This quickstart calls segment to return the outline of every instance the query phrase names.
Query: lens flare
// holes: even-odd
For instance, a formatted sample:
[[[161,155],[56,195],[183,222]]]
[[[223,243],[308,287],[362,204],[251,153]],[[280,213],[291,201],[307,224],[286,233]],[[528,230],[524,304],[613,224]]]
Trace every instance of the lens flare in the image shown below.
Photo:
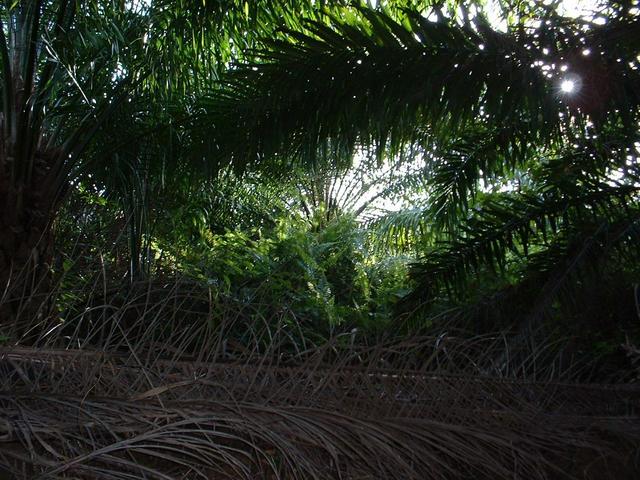
[[[573,93],[576,89],[576,82],[570,79],[566,79],[561,82],[560,88],[562,92],[567,93]]]
[[[582,85],[582,79],[577,75],[573,73],[569,73],[569,74],[562,77],[558,86],[557,87],[559,91],[562,95],[575,95],[579,93],[581,89]]]

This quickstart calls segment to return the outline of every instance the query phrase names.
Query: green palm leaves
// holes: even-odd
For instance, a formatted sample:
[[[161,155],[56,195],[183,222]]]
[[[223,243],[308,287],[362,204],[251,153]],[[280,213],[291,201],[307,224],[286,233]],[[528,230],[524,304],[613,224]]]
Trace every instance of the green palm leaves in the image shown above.
[[[538,62],[550,44],[567,50],[566,56],[583,50],[576,32],[545,34],[545,38],[535,29],[522,26],[508,33],[494,31],[480,20],[461,25],[452,21],[431,22],[418,12],[407,12],[399,22],[384,13],[363,9],[348,9],[341,20],[333,19],[330,24],[314,21],[306,22],[306,33],[288,30],[285,38],[269,42],[269,48],[256,51],[256,61],[242,64],[227,75],[222,90],[206,103],[201,125],[214,124],[215,141],[207,142],[208,152],[221,159],[233,159],[241,163],[257,162],[276,154],[312,160],[325,149],[348,156],[358,143],[396,148],[411,138],[448,137],[469,122],[483,121],[491,128],[509,128],[509,135],[503,136],[505,145],[516,137],[521,141],[546,141],[560,136],[562,120],[559,114],[568,110],[558,99],[558,84],[550,80]],[[621,103],[638,103],[637,90],[632,86],[639,74],[627,67],[624,84],[612,92],[607,106],[613,111]],[[608,26],[590,35],[598,45],[609,45],[615,28]],[[631,20],[624,25],[631,29]]]
[[[205,102],[196,123],[207,135],[196,139],[200,153],[220,163],[232,162],[241,169],[253,164],[299,162],[311,165],[328,156],[348,165],[357,148],[373,146],[380,155],[396,153],[409,142],[422,145],[426,162],[426,207],[393,215],[376,223],[386,237],[399,239],[418,228],[421,248],[429,246],[414,270],[420,296],[433,287],[459,290],[469,276],[485,268],[503,268],[512,256],[538,263],[544,251],[569,254],[570,246],[590,239],[604,247],[617,238],[617,245],[632,246],[637,218],[637,168],[625,159],[634,157],[640,99],[639,44],[632,32],[640,26],[640,19],[625,6],[612,3],[603,8],[606,22],[561,17],[552,7],[536,7],[512,20],[506,32],[494,30],[481,14],[457,17],[403,9],[402,13],[350,7],[326,21],[308,21],[304,32],[288,30],[255,53],[255,60],[239,65],[228,73],[218,91]],[[562,91],[561,84],[570,80],[575,89],[572,95]],[[613,181],[622,168],[623,181]],[[604,231],[614,236],[599,241]]]

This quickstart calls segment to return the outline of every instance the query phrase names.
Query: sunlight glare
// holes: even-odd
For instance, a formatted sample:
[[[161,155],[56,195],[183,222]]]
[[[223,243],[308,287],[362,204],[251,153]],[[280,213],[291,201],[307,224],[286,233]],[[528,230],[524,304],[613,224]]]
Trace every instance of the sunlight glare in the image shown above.
[[[565,0],[558,3],[558,11],[561,15],[572,18],[593,18],[594,14],[599,8],[602,2],[599,0]],[[556,2],[546,1],[542,3],[549,4]]]
[[[576,82],[570,79],[566,79],[564,80],[563,80],[560,87],[562,92],[567,93],[572,93],[574,92],[576,88]]]

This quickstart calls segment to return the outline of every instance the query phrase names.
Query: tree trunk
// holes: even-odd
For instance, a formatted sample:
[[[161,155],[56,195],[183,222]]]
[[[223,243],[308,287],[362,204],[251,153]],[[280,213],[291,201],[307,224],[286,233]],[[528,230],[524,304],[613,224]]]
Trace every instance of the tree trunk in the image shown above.
[[[36,154],[31,180],[28,185],[12,182],[9,167],[10,159],[3,153],[0,158],[0,334],[15,339],[40,333],[31,329],[48,314],[48,298],[51,288],[51,276],[50,267],[53,254],[52,237],[52,220],[57,210],[57,194],[51,172],[56,155]]]

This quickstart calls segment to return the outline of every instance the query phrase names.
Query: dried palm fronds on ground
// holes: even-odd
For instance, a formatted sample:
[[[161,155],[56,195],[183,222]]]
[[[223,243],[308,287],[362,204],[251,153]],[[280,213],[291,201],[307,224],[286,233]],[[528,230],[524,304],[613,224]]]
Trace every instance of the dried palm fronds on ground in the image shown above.
[[[362,419],[335,411],[289,406],[271,406],[242,402],[183,401],[153,402],[38,395],[4,395],[0,399],[3,411],[10,416],[11,430],[5,433],[3,460],[7,465],[21,465],[26,478],[184,478],[532,478],[560,478],[561,472],[581,468],[592,474],[586,478],[602,478],[602,467],[613,468],[625,464],[624,452],[614,452],[623,442],[637,440],[638,432],[630,432],[621,420],[574,417],[554,418],[492,413],[458,414],[457,421],[444,422],[427,418],[396,418]],[[583,458],[588,458],[593,465],[575,465]]]
[[[54,300],[61,292],[54,291],[43,299],[37,317],[20,317],[14,325],[3,325],[0,334],[6,338],[17,339],[14,343],[48,349],[85,349],[113,352],[134,352],[147,363],[154,358],[186,358],[206,362],[286,363],[289,359],[298,364],[321,352],[323,362],[335,365],[366,365],[371,368],[386,368],[394,371],[407,368],[440,373],[464,373],[543,380],[571,378],[589,379],[589,365],[563,352],[561,339],[550,342],[545,336],[517,346],[509,344],[505,335],[470,336],[455,329],[445,329],[441,324],[438,330],[399,338],[386,335],[371,337],[347,326],[338,326],[331,333],[319,334],[316,327],[284,305],[264,304],[255,299],[247,301],[213,292],[207,285],[181,278],[143,282],[112,289],[100,284],[99,279],[77,291],[66,291],[64,295],[79,299],[62,311],[57,310]]]
[[[634,384],[576,383],[586,370],[552,345],[534,345],[515,351],[501,334],[471,338],[454,332],[398,338],[364,339],[349,331],[312,341],[286,309],[259,308],[223,298],[212,299],[201,286],[176,282],[130,289],[129,294],[110,301],[104,292],[74,310],[32,318],[15,330],[22,336],[0,348],[0,478],[23,479],[301,479],[543,479],[580,478],[597,480],[635,478],[640,470],[640,389]]]
[[[345,366],[333,368],[322,362],[291,367],[274,365],[192,362],[157,359],[141,365],[139,355],[80,351],[40,351],[23,348],[4,348],[0,354],[1,380],[0,462],[17,478],[247,478],[360,478],[451,478],[633,478],[640,437],[640,390],[633,386],[585,385],[546,382],[540,383],[466,375],[439,375],[407,370],[390,371]]]
[[[346,413],[369,417],[386,416],[419,417],[437,412],[441,415],[461,409],[503,411],[534,409],[540,413],[583,415],[627,415],[640,412],[640,388],[635,385],[612,385],[565,383],[554,381],[540,382],[464,374],[457,375],[399,368],[395,370],[375,368],[370,365],[357,367],[308,361],[298,366],[285,366],[266,363],[259,364],[182,361],[159,359],[141,361],[140,356],[76,350],[41,350],[29,348],[0,347],[0,386],[3,391],[15,390],[68,396],[87,391],[90,396],[135,399],[166,398],[178,401],[207,400],[225,401],[230,399],[277,405],[293,405],[314,408],[336,409]]]

